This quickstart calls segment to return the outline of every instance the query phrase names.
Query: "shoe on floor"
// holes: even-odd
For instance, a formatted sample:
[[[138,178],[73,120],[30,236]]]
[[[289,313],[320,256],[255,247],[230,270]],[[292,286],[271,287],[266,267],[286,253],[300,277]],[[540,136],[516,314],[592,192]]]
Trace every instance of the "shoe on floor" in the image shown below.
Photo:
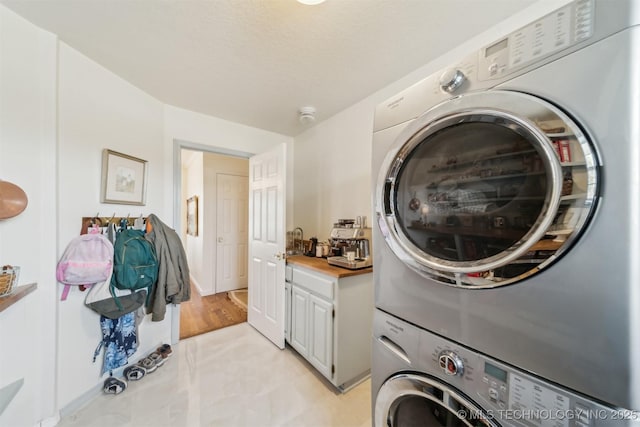
[[[141,359],[137,364],[146,370],[146,373],[150,373],[154,372],[157,368],[157,366],[155,362],[152,358],[148,357],[144,357],[146,358]]]
[[[161,355],[163,359],[165,359],[171,356],[172,356],[172,349],[170,345],[168,344],[164,344],[159,347],[158,346],[157,352]]]
[[[123,374],[127,380],[132,381],[136,381],[141,379],[145,376],[147,372],[145,368],[137,364],[134,364],[124,369]]]
[[[159,352],[155,351],[154,351],[147,356],[147,358],[151,359],[158,368],[164,364],[164,359]]]
[[[103,387],[103,391],[108,394],[118,394],[124,391],[127,386],[127,382],[123,380],[118,379],[114,377],[110,377],[105,380]]]

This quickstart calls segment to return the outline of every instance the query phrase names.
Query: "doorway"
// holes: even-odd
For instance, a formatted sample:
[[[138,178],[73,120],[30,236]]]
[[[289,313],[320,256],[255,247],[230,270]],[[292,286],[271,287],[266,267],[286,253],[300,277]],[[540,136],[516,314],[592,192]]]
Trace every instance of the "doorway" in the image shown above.
[[[229,292],[223,292],[206,296],[201,296],[197,289],[192,284],[191,291],[191,297],[189,301],[181,303],[180,316],[180,334],[179,338],[183,339],[220,329],[247,321],[247,309],[245,304],[244,306]]]
[[[175,187],[179,192],[174,209],[178,211],[175,217],[182,220],[176,223],[182,237],[191,272],[191,300],[182,304],[173,319],[173,334],[174,341],[247,321],[247,312],[242,295],[229,295],[230,291],[247,290],[247,254],[248,189],[249,154],[220,152],[211,147],[196,146],[192,144],[176,143],[176,148],[179,152],[179,184]],[[187,200],[197,200],[195,219],[193,208],[187,210]],[[187,222],[191,225],[187,233]],[[175,328],[177,322],[180,326]]]

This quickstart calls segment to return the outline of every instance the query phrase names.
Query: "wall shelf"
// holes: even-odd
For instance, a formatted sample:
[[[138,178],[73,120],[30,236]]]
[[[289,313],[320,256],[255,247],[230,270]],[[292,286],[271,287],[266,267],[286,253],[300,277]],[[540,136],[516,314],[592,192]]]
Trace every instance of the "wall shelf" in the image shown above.
[[[0,298],[0,313],[6,309],[20,300],[30,293],[34,291],[37,287],[37,283],[33,283],[25,285],[19,286],[13,289],[12,293],[6,296]]]

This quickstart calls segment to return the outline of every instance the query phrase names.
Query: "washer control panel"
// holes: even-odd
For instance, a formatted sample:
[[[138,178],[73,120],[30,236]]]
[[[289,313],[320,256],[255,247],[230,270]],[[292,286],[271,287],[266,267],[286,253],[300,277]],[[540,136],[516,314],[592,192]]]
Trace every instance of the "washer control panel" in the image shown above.
[[[585,397],[495,359],[476,352],[464,346],[424,330],[420,330],[419,343],[419,356],[413,364],[416,370],[436,378],[466,395],[484,409],[486,413],[504,425],[516,425],[520,427],[605,427],[640,426],[640,412],[608,407]],[[624,413],[637,418],[620,419]]]
[[[508,372],[485,360],[482,375],[482,383],[483,385],[481,394],[488,400],[503,410],[507,407],[509,400],[508,377]]]
[[[383,343],[388,357],[399,359],[399,373],[406,370],[413,375],[424,375],[462,394],[483,409],[484,413],[466,413],[467,420],[478,422],[470,425],[484,425],[481,418],[489,416],[504,426],[533,427],[640,427],[640,410],[610,407],[539,377],[428,331],[382,311],[375,309],[373,331],[375,343]]]
[[[463,361],[454,351],[445,350],[440,353],[438,359],[440,367],[445,374],[451,376],[462,375],[464,372],[464,365]]]
[[[374,335],[376,342],[394,342],[386,345],[389,357],[400,358],[402,369],[410,371],[412,375],[425,375],[463,394],[483,409],[483,416],[490,416],[501,425],[524,427],[640,427],[640,410],[610,407],[539,377],[428,331],[377,309],[374,314]],[[466,414],[471,421],[480,414]],[[484,425],[479,417],[477,425]]]

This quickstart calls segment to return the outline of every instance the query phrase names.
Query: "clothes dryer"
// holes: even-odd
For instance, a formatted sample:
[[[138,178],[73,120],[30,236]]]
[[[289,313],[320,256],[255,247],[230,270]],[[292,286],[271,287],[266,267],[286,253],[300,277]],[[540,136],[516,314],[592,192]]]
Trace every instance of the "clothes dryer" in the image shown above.
[[[637,193],[640,182],[640,1],[576,0],[487,46],[380,104],[376,110],[373,146],[374,195],[377,225],[373,229],[376,308],[447,339],[571,390],[616,407],[640,410],[640,200]]]

